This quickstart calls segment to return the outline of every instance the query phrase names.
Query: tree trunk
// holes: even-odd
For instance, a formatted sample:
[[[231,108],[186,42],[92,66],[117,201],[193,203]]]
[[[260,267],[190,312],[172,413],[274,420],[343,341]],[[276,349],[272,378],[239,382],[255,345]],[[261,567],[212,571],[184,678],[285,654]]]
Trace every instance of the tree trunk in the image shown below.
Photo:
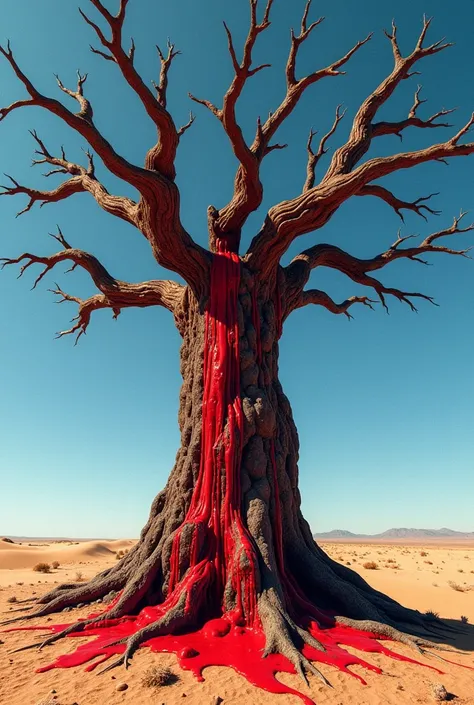
[[[115,594],[106,612],[59,631],[43,643],[51,643],[67,633],[99,634],[94,646],[60,658],[50,666],[78,664],[97,656],[104,660],[114,653],[124,654],[112,666],[128,661],[138,645],[154,643],[157,650],[176,650],[182,663],[199,674],[204,666],[219,662],[236,667],[254,682],[274,692],[293,692],[274,678],[275,670],[309,670],[326,680],[308,659],[324,661],[346,670],[349,664],[369,665],[338,647],[341,642],[364,650],[391,653],[373,638],[383,636],[405,642],[420,651],[431,643],[398,630],[399,625],[423,637],[439,628],[419,613],[407,609],[373,589],[357,574],[332,560],[314,543],[309,526],[301,514],[298,484],[298,437],[289,402],[278,379],[278,349],[284,296],[275,282],[259,282],[236,255],[221,248],[213,260],[210,298],[205,315],[188,289],[175,319],[183,338],[181,353],[182,384],[179,409],[181,445],[166,487],[155,499],[138,543],[119,563],[84,585],[61,585],[37,601],[43,606],[30,616],[36,617]],[[249,657],[242,665],[228,644],[225,661],[220,646],[211,649],[208,637],[228,636],[247,638],[249,651],[278,655],[255,666]],[[184,642],[181,632],[196,634]],[[111,646],[111,635],[118,638]]]

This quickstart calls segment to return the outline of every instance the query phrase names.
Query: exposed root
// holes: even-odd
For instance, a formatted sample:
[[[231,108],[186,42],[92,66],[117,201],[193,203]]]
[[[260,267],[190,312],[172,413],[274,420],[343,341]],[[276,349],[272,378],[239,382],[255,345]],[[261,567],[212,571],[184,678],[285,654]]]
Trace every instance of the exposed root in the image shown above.
[[[117,659],[103,669],[99,674],[107,672],[119,666],[124,665],[127,670],[134,653],[142,644],[151,639],[162,635],[171,633],[175,630],[183,627],[190,622],[190,616],[185,610],[187,594],[183,591],[178,603],[166,613],[163,617],[141,629],[131,636],[110,643],[109,646],[113,646],[121,644],[125,644],[126,648],[123,654]]]
[[[370,620],[356,620],[340,616],[335,617],[336,624],[338,624],[362,631],[375,634],[386,637],[393,641],[401,643],[412,648],[422,655],[434,655],[425,649],[430,649],[460,653],[460,651],[446,645],[442,645],[413,635],[402,632],[389,624],[377,622]]]
[[[266,639],[265,649],[263,653],[264,658],[272,653],[279,653],[286,657],[292,663],[300,677],[308,684],[306,671],[316,676],[326,685],[332,686],[326,678],[301,652],[300,648],[306,643],[321,651],[325,651],[325,647],[306,631],[296,625],[283,608],[281,601],[274,588],[263,592],[259,599],[258,609]]]
[[[41,641],[22,647],[11,652],[12,653],[17,653],[31,649],[36,648],[40,651],[45,647],[51,645],[65,637],[71,634],[77,634],[83,631],[88,626],[93,625],[91,624],[97,625],[106,618],[110,621],[109,614],[93,618],[79,621],[73,624]]]

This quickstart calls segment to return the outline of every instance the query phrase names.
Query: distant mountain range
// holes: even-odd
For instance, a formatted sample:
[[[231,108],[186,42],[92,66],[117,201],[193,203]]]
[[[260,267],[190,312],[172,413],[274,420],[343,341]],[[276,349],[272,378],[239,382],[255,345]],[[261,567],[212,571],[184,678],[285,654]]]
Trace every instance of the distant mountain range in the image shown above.
[[[393,528],[384,532],[376,534],[357,534],[346,530],[336,529],[329,532],[312,534],[315,539],[412,539],[442,538],[465,539],[474,539],[474,532],[462,532],[453,530],[448,528],[434,529],[394,528]]]

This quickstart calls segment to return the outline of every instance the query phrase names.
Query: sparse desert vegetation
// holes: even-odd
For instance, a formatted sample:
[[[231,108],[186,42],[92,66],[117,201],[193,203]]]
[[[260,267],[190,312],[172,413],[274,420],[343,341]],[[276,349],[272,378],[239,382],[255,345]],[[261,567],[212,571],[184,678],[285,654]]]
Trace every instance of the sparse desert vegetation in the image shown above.
[[[456,581],[448,581],[448,585],[454,590],[458,592],[468,592],[471,588],[471,586],[463,585],[459,585],[461,584],[454,582]]]
[[[179,679],[178,675],[168,667],[162,668],[156,666],[152,666],[146,670],[141,679],[141,683],[144,687],[151,688],[157,688],[171,685],[177,682]]]
[[[46,574],[51,572],[51,565],[45,562],[41,562],[36,564],[33,568],[34,572],[46,573]]]

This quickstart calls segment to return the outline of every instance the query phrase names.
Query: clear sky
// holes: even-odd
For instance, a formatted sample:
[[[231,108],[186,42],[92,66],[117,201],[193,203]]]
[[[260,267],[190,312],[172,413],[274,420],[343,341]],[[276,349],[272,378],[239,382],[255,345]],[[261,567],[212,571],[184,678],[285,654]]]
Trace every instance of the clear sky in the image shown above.
[[[433,295],[441,308],[421,301],[418,316],[397,301],[390,301],[390,314],[354,306],[354,322],[315,306],[296,312],[286,324],[281,345],[281,379],[293,406],[301,440],[300,478],[304,512],[315,532],[340,528],[373,533],[395,526],[440,527],[474,531],[474,373],[474,261],[437,255],[431,268],[412,262],[395,262],[380,274],[384,283]],[[94,313],[87,335],[73,348],[73,338],[53,339],[77,312],[74,303],[57,306],[47,289],[57,281],[67,292],[85,297],[95,290],[82,272],[64,275],[64,266],[32,292],[33,270],[16,282],[17,270],[8,267],[0,275],[1,386],[0,399],[0,534],[135,537],[144,523],[153,497],[165,483],[178,447],[179,337],[165,309],[124,310],[116,323],[108,311]],[[262,170],[266,196],[261,210],[249,219],[243,243],[248,244],[271,204],[299,193],[305,176],[305,144],[309,128],[328,130],[338,102],[349,109],[332,149],[347,135],[350,120],[362,100],[392,68],[391,48],[382,31],[396,15],[402,49],[406,54],[416,42],[424,11],[435,16],[430,35],[433,42],[445,34],[456,46],[419,64],[423,76],[404,81],[381,114],[386,120],[406,117],[419,78],[429,101],[420,114],[427,117],[443,107],[460,107],[452,119],[458,129],[474,109],[472,33],[474,2],[434,0],[315,0],[313,13],[328,17],[301,52],[300,73],[323,67],[374,29],[374,39],[349,62],[346,76],[327,79],[310,89],[278,137],[289,149],[269,155]],[[133,35],[137,46],[136,64],[147,81],[157,78],[156,43],[164,45],[168,35],[182,51],[170,73],[169,106],[178,124],[185,123],[191,106],[198,120],[182,140],[177,163],[183,222],[197,241],[206,244],[206,207],[228,202],[236,164],[219,123],[203,108],[190,104],[187,91],[219,103],[232,75],[221,19],[229,21],[239,47],[248,26],[248,0],[131,0],[125,36]],[[42,92],[69,101],[56,87],[53,72],[73,88],[76,68],[89,72],[86,91],[93,104],[96,123],[120,153],[140,164],[154,137],[154,128],[114,65],[89,52],[93,32],[79,17],[75,2],[3,0],[1,39],[10,38],[17,60]],[[0,255],[13,257],[24,251],[48,254],[58,249],[48,234],[59,224],[71,244],[96,254],[116,277],[132,281],[170,276],[157,266],[143,237],[131,227],[102,212],[87,193],[54,205],[36,208],[15,221],[14,214],[26,204],[22,196],[1,199]],[[433,203],[443,214],[427,223],[409,212],[403,233],[427,234],[449,224],[461,208],[473,210],[473,156],[405,171],[384,182],[402,198],[410,199],[440,191]],[[261,37],[255,61],[273,64],[250,81],[238,111],[247,135],[253,134],[257,115],[264,117],[282,99],[290,25],[298,26],[304,0],[275,0],[272,28]],[[55,185],[29,166],[35,145],[27,130],[35,127],[53,153],[64,143],[70,160],[84,159],[82,141],[48,113],[30,107],[13,113],[0,123],[1,169],[24,183],[44,189]],[[373,256],[395,241],[400,220],[387,205],[372,198],[352,198],[321,232],[300,238],[290,255],[316,241],[332,242],[359,256]],[[363,292],[336,272],[319,270],[311,282],[338,300]],[[1,104],[6,105],[25,94],[3,58],[0,64]],[[446,139],[453,130],[410,130],[405,133],[403,150]],[[98,174],[112,191],[133,196],[133,190],[105,174],[99,164]],[[402,145],[395,136],[379,139],[378,153],[398,151]],[[474,233],[458,236],[459,247],[474,243]],[[81,6],[95,14],[87,0]]]

